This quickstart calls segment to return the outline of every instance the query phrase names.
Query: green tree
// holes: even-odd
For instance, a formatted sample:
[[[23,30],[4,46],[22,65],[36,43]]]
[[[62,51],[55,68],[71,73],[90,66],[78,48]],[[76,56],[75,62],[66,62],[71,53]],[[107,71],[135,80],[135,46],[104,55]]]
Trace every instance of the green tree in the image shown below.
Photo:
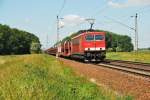
[[[6,25],[1,25],[0,23],[0,54],[6,55],[7,54],[29,54],[30,52],[30,50],[32,42],[38,43],[40,44],[39,38],[31,33],[17,29],[10,28],[10,27]]]

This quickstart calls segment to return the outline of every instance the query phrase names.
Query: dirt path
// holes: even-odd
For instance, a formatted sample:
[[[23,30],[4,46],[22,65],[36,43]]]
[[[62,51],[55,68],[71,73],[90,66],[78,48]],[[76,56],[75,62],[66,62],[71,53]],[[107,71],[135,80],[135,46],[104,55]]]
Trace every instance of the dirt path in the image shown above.
[[[132,95],[134,96],[136,100],[150,100],[150,79],[137,76],[129,74],[115,70],[107,68],[101,67],[99,66],[98,68],[96,65],[86,64],[70,60],[68,60],[60,58],[61,61],[63,61],[63,63],[70,66],[74,69],[76,73],[82,76],[84,76],[88,78],[90,80],[96,83],[106,87],[113,90],[117,91],[117,93],[122,94],[128,95]]]

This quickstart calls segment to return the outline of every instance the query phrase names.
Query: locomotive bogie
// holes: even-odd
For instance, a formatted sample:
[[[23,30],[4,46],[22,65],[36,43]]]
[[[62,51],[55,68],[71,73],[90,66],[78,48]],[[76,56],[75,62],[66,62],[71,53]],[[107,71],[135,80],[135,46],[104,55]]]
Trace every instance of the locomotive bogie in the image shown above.
[[[90,61],[103,61],[104,60],[106,56],[106,52],[104,51],[92,51],[88,52],[90,51],[86,51],[84,55],[85,58],[83,59]]]

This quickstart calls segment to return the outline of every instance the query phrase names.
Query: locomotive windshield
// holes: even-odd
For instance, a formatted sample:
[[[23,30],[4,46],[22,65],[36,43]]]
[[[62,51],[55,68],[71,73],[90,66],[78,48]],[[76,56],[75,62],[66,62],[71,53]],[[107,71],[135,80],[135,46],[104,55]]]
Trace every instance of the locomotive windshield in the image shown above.
[[[87,41],[99,40],[103,40],[104,38],[104,36],[102,35],[94,35],[96,36],[92,35],[86,35],[86,37],[85,37]]]
[[[95,35],[95,40],[103,40],[104,38],[104,36],[102,35]]]
[[[94,36],[92,35],[86,35],[86,39],[87,41],[91,41],[94,40]]]

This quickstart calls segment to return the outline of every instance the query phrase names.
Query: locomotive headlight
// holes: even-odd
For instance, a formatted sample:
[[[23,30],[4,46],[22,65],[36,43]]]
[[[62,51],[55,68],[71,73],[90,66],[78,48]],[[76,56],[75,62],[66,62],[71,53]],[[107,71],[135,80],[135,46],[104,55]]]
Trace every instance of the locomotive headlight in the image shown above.
[[[89,51],[91,49],[89,48],[85,48],[85,51]]]
[[[85,48],[86,52],[88,49],[89,48]]]
[[[89,53],[87,53],[87,57],[90,57],[92,55]]]
[[[95,55],[98,57],[100,57],[102,55],[99,53]]]

